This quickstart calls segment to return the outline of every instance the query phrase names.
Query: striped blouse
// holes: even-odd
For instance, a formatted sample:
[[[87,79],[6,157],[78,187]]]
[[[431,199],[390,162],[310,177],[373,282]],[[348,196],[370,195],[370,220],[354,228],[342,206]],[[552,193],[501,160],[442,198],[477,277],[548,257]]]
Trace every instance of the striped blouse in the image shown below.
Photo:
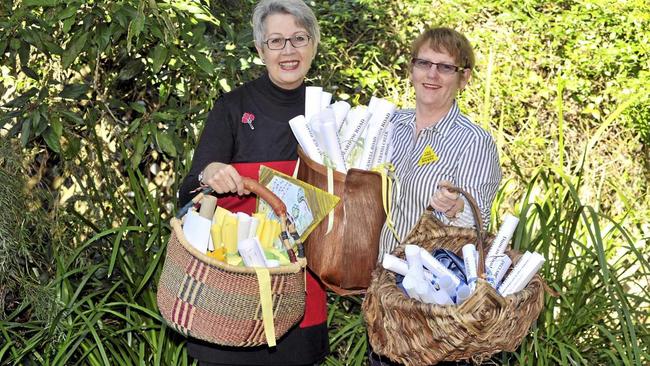
[[[489,222],[491,207],[502,176],[496,146],[490,134],[463,115],[455,101],[447,115],[434,125],[424,129],[416,137],[415,109],[396,111],[391,120],[392,133],[390,161],[395,165],[399,189],[393,189],[391,216],[400,241],[405,238],[426,208],[439,182],[445,180],[466,191],[477,201],[485,227]],[[464,209],[457,219],[449,220],[441,212],[433,212],[444,223],[459,226],[471,227],[475,225],[470,206],[465,202]],[[386,225],[382,228],[380,243],[380,261],[384,253],[390,252],[400,243]]]

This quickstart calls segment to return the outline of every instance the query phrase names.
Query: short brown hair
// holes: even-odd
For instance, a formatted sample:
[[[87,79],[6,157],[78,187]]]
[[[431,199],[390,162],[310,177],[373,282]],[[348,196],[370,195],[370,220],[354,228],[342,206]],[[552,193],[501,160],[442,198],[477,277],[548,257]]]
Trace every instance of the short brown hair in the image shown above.
[[[411,50],[411,57],[416,58],[420,49],[426,44],[433,50],[437,52],[445,52],[452,56],[460,66],[464,68],[473,69],[475,65],[474,53],[471,44],[465,36],[458,32],[452,29],[444,27],[430,28],[424,32],[412,43]]]

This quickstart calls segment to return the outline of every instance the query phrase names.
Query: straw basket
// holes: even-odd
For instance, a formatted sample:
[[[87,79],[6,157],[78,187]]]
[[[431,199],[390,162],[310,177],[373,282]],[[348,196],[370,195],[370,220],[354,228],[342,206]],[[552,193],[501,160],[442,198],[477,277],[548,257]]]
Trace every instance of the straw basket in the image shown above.
[[[479,362],[500,351],[515,351],[539,315],[543,305],[544,284],[540,276],[536,275],[524,290],[504,298],[485,280],[484,257],[494,237],[484,238],[485,233],[480,230],[446,226],[434,217],[432,208],[428,207],[415,226],[400,246],[391,253],[403,259],[405,244],[417,244],[429,251],[442,248],[461,253],[462,245],[475,242],[479,253],[478,279],[475,290],[461,306],[444,306],[427,304],[410,299],[396,286],[394,273],[379,267],[373,273],[373,278],[362,307],[367,325],[370,342],[375,352],[406,365],[431,365],[443,361],[471,360]],[[472,207],[478,228],[483,227],[475,201],[465,192],[455,189],[466,197]],[[516,263],[522,255],[512,250],[506,253]]]
[[[267,343],[264,326],[262,304],[260,296],[260,286],[255,268],[232,266],[212,258],[198,251],[188,243],[183,233],[180,220],[173,218],[171,222],[172,232],[168,244],[163,271],[158,284],[157,300],[159,309],[164,319],[173,329],[185,335],[221,345],[247,347],[263,345]],[[282,336],[303,317],[305,300],[305,272],[306,260],[290,254],[292,261],[290,265],[269,269],[274,335],[278,338]],[[256,194],[270,204],[274,211],[281,220],[283,243],[288,244],[288,227],[293,229],[293,225],[288,225],[286,217],[286,207],[281,200],[265,187],[252,179],[244,178],[244,185],[246,189]],[[200,195],[192,202],[196,203],[200,201]]]

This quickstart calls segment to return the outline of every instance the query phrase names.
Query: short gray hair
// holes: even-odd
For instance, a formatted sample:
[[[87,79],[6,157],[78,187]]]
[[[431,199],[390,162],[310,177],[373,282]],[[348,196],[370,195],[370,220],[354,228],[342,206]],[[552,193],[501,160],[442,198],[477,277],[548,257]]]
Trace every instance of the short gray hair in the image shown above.
[[[314,48],[316,48],[320,41],[320,33],[318,23],[314,14],[310,7],[305,4],[303,0],[261,0],[256,6],[254,10],[252,19],[253,27],[253,34],[256,45],[261,48],[265,31],[266,18],[270,15],[277,14],[277,13],[294,15],[298,24],[306,29],[314,43]]]

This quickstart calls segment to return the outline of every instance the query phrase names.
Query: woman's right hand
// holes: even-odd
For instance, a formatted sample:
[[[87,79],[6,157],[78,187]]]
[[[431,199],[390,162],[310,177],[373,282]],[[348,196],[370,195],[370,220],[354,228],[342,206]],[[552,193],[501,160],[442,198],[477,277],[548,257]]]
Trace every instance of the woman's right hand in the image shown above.
[[[235,168],[231,165],[218,162],[212,162],[203,169],[202,183],[209,186],[217,193],[237,193],[238,195],[249,194],[250,192],[244,188],[244,184],[242,178]]]

